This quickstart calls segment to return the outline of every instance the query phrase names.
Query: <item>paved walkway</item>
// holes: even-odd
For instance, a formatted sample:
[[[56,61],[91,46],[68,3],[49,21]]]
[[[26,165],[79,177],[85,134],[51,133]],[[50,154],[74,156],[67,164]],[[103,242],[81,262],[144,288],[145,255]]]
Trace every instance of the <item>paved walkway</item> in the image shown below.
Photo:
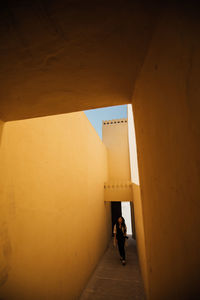
[[[126,248],[127,264],[123,267],[119,259],[118,250],[113,247],[112,240],[108,249],[100,261],[97,267],[91,277],[80,298],[80,300],[143,300],[145,299],[144,295],[143,286],[140,273],[138,262],[136,247],[136,242],[131,238],[129,238],[128,243],[128,247]]]

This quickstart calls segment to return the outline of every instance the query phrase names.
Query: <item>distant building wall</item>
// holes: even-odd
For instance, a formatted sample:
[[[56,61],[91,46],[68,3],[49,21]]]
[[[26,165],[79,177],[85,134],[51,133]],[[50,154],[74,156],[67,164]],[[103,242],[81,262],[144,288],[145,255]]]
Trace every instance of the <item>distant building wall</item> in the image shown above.
[[[103,121],[102,132],[102,138],[103,142],[107,148],[108,152],[108,177],[110,182],[115,181],[113,182],[120,181],[130,181],[130,166],[129,153],[128,130],[128,119],[116,119],[118,120]]]
[[[104,184],[105,192],[105,201],[118,201],[123,202],[127,201],[132,202],[133,196],[131,178],[130,164],[129,147],[128,124],[128,119],[117,119],[115,120],[103,121],[103,130],[102,138],[103,136],[103,141],[107,148],[108,158],[108,181]],[[122,214],[128,226],[130,227],[131,220],[129,203],[125,203],[127,204],[122,205]],[[131,228],[127,228],[129,229],[129,234],[133,233],[132,232]]]
[[[107,179],[107,152],[105,147],[83,112],[6,123],[4,127],[0,152],[1,171],[0,176],[0,282],[0,295],[4,300],[17,299],[77,299],[87,280],[107,246],[110,236],[110,203],[104,203],[104,183]]]

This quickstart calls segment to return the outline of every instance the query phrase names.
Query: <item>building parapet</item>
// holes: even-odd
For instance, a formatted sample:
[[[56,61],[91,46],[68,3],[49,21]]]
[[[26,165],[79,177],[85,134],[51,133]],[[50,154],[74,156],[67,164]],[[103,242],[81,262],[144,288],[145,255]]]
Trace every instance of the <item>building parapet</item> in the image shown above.
[[[102,124],[105,125],[112,125],[127,124],[128,123],[128,119],[126,118],[122,118],[124,119],[120,119],[106,120],[102,121]]]

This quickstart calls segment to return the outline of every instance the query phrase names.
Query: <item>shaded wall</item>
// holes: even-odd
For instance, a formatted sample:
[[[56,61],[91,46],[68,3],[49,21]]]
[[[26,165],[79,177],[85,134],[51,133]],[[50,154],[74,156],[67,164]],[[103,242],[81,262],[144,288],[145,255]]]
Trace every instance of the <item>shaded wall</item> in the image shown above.
[[[133,103],[138,151],[141,192],[141,213],[143,210],[145,240],[147,257],[147,272],[149,284],[148,291],[148,298],[153,300],[160,299],[196,299],[200,293],[199,288],[200,253],[199,255],[200,239],[199,231],[200,225],[200,187],[199,183],[200,165],[199,155],[200,151],[200,123],[199,114],[200,106],[199,102],[200,92],[199,78],[200,74],[200,59],[199,20],[193,7],[193,13],[188,7],[184,10],[181,6],[173,14],[169,8],[161,17],[137,83],[133,98]]]
[[[86,117],[84,113],[70,114],[5,123],[1,149],[1,156],[4,162],[3,175],[1,171],[1,200],[0,204],[1,222],[1,236],[4,247],[1,253],[1,278],[0,297],[4,299],[77,299],[88,278],[107,246],[110,235],[110,203],[104,203],[104,183],[107,179],[107,156],[106,149],[102,142]]]
[[[156,20],[158,4],[154,7],[143,1],[135,0],[118,1],[110,0],[93,1],[89,0],[83,1],[78,0],[74,1],[59,0],[42,2],[34,1],[19,1],[12,1],[4,5],[0,11],[0,38],[1,42],[0,63],[1,67],[0,82],[0,119],[7,121],[52,115],[106,106],[125,104],[130,100],[134,83],[141,68],[146,54]]]

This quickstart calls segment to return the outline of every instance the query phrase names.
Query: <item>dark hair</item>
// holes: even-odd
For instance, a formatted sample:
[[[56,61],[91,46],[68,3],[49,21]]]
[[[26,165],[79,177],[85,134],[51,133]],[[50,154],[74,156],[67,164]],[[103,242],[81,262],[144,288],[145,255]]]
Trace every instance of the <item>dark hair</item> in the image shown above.
[[[124,229],[124,233],[126,233],[126,229],[125,220],[122,216],[119,216],[117,219],[116,226],[118,231],[119,228],[119,224],[118,219],[121,218],[122,218],[122,223],[121,224]]]

